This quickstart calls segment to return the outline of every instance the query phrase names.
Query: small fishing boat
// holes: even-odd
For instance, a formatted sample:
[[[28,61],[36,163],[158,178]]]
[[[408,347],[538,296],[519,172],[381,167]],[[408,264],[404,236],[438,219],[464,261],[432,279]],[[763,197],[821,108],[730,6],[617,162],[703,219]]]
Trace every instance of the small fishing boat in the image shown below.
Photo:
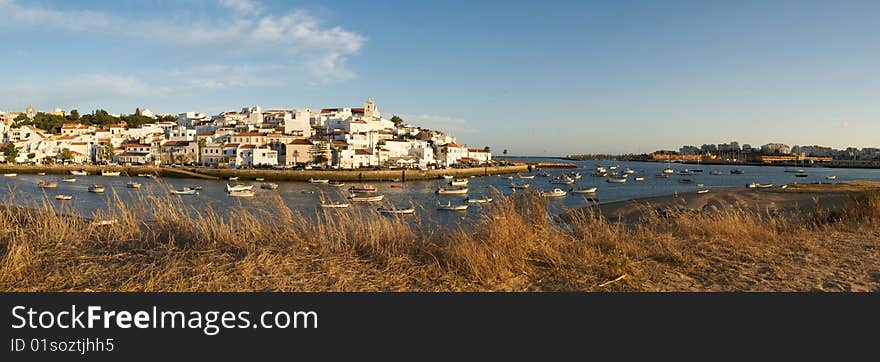
[[[698,187],[704,187],[704,184],[703,183],[699,183],[694,186]]]
[[[377,192],[377,190],[374,186],[370,185],[362,185],[358,186],[353,186],[348,189],[349,192],[356,193],[372,193]]]
[[[467,194],[468,190],[469,189],[465,187],[459,188],[444,188],[440,187],[436,192],[438,194],[449,194],[460,195]]]
[[[44,176],[47,174],[44,172],[40,172],[36,174],[40,176]]]
[[[338,203],[332,203],[322,202],[321,205],[322,208],[347,208],[351,205],[348,203],[342,203],[336,202]]]
[[[469,203],[475,203],[479,204],[492,202],[493,199],[491,198],[484,197],[480,199],[473,199],[469,198],[465,200]]]
[[[240,178],[236,176],[232,177],[229,177],[228,180],[231,181],[236,181]]]
[[[116,219],[107,219],[103,220],[96,220],[91,222],[91,225],[98,226],[107,226],[112,225],[117,223],[119,221]]]
[[[337,187],[341,187],[345,185],[345,183],[341,181],[331,181],[327,184],[330,186]]]
[[[559,177],[555,178],[550,181],[551,184],[561,184],[570,185],[576,182],[575,181],[575,180],[566,176],[562,176],[564,177]]]
[[[377,212],[384,214],[399,214],[397,215],[406,214],[414,214],[416,209],[412,207],[408,208],[397,208],[393,206],[390,207],[381,207],[377,208]]]
[[[73,197],[69,195],[64,195],[58,194],[60,195],[56,195],[55,198],[56,200],[67,201],[72,200]]]
[[[256,179],[255,177],[255,181],[262,182],[260,181],[265,181],[265,179],[261,177],[257,177]]]
[[[137,174],[138,177],[148,177],[151,175],[147,174]]]
[[[709,192],[709,190],[707,189],[702,189],[695,192],[698,194],[705,194]]]
[[[799,173],[794,175],[796,176],[794,177],[799,177],[801,178],[808,177],[808,174],[804,173]]]
[[[134,189],[138,189],[141,188],[142,184],[140,183],[130,181],[126,183],[126,187]]]
[[[672,174],[676,172],[671,168],[666,168],[662,170],[662,173],[667,174]]]
[[[643,181],[646,179],[643,177],[636,177],[635,176],[634,181]]]
[[[526,189],[530,187],[532,185],[528,184],[519,184],[513,183],[509,186],[513,189]]]
[[[601,166],[597,166],[595,170],[596,170],[596,173],[605,173],[607,172],[606,168],[605,168]]]
[[[615,170],[619,168],[619,165],[613,165],[608,168],[611,170]]]
[[[835,175],[830,175],[825,177],[827,178],[825,179],[830,180],[836,180],[837,178],[837,176]]]
[[[535,175],[519,175],[518,177],[521,179],[534,179],[535,177]]]
[[[261,188],[270,190],[274,190],[278,189],[279,185],[275,183],[263,183],[262,185],[261,183]]]
[[[711,173],[709,174],[714,175],[721,175],[724,173],[720,170],[713,170],[709,172]]]
[[[625,178],[614,177],[606,179],[606,182],[611,183],[617,183],[622,184],[627,182],[627,179]]]
[[[591,194],[596,192],[598,188],[596,187],[591,187],[593,188],[579,189],[575,190],[571,190],[572,193],[581,194]]]
[[[630,168],[628,168],[624,170],[624,173],[627,174],[634,174],[636,171]]]
[[[58,186],[59,185],[55,182],[45,182],[41,181],[39,182],[38,183],[38,187],[41,188],[57,188]]]
[[[252,185],[237,184],[231,187],[228,183],[226,186],[226,191],[228,192],[243,191],[248,191],[252,190],[254,186]]]
[[[76,171],[78,170],[71,170],[70,173],[71,175],[78,176],[85,176],[89,174],[86,171],[82,170]]]
[[[687,175],[691,175],[694,173],[687,169],[685,169],[680,171],[676,174],[685,176]]]
[[[239,190],[237,191],[233,191],[229,192],[229,196],[232,197],[253,197],[255,196],[255,192],[251,190]]]
[[[187,187],[188,189],[197,190],[202,190],[203,188],[202,186],[198,185],[192,185]]]
[[[393,185],[389,185],[389,187],[394,188],[403,188],[403,185],[399,184],[391,184]]]
[[[773,184],[757,184],[756,188],[769,188],[773,187]]]
[[[103,171],[102,169],[101,174],[101,176],[109,177],[113,177],[120,176],[121,172],[117,171]]]
[[[349,196],[349,200],[353,202],[378,202],[383,200],[384,196],[385,195],[365,196],[355,195],[357,194]]]
[[[105,192],[105,188],[103,186],[99,185],[93,185],[88,188],[89,193],[90,192],[97,193],[101,193]]]
[[[453,205],[450,200],[446,205],[438,203],[437,209],[439,210],[446,211],[466,211],[469,205],[468,204],[458,205]]]
[[[581,179],[582,177],[583,176],[579,173],[575,172],[568,175],[567,176],[572,179],[577,180]]]
[[[442,179],[452,179],[455,177],[452,175],[440,175],[439,177]]]
[[[730,174],[744,174],[744,171],[740,169],[732,169],[731,171],[730,169]]]
[[[62,182],[68,182],[70,183],[75,182],[78,180],[75,178],[64,178],[63,177]]]
[[[4,174],[4,177],[16,177],[17,175],[17,173],[8,173]]]
[[[455,180],[451,180],[449,183],[450,186],[465,186],[467,185],[469,181],[466,179],[453,179]]]
[[[170,190],[171,194],[176,195],[199,195],[199,191],[197,190],[192,189],[188,188],[184,188],[183,190]]]
[[[329,179],[310,179],[309,182],[313,184],[329,184]]]
[[[567,195],[567,192],[564,191],[558,188],[556,188],[549,192],[541,192],[540,195],[544,197],[563,197]]]
[[[609,175],[605,172],[594,172],[590,174],[592,175],[590,176],[597,177],[606,177]]]

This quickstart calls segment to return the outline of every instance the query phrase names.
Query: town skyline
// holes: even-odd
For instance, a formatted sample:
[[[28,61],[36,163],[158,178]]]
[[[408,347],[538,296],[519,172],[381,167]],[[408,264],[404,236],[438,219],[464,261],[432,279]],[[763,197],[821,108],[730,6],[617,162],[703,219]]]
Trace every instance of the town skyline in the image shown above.
[[[579,153],[645,153],[687,144],[743,140],[754,144],[769,142],[866,148],[879,146],[874,135],[880,133],[880,114],[871,97],[877,93],[877,78],[871,65],[880,60],[880,52],[872,46],[878,30],[872,28],[880,3],[773,2],[746,1],[733,4],[684,1],[657,3],[573,2],[554,7],[504,2],[415,4],[406,2],[361,4],[342,1],[289,3],[276,1],[218,0],[183,3],[22,1],[0,0],[0,10],[9,17],[0,23],[0,38],[8,47],[7,57],[1,57],[0,111],[20,111],[28,105],[50,111],[55,108],[131,113],[138,106],[162,113],[201,112],[215,114],[248,105],[279,108],[334,107],[360,103],[366,95],[382,101],[385,110],[413,122],[518,155],[552,156]],[[522,27],[536,18],[555,19],[538,27]]]

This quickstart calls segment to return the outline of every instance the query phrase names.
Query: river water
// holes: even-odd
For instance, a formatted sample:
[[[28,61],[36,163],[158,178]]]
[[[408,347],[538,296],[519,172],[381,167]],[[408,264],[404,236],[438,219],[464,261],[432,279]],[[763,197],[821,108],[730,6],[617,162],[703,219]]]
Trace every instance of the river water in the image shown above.
[[[477,177],[469,179],[469,198],[480,198],[498,192],[508,195],[514,192],[509,186],[511,182],[531,184],[530,190],[548,191],[558,188],[568,191],[572,189],[598,187],[598,191],[593,197],[604,203],[677,193],[687,193],[706,188],[741,187],[752,182],[779,185],[785,183],[839,182],[850,180],[867,180],[880,181],[880,170],[856,169],[805,168],[808,177],[800,178],[780,167],[671,164],[675,171],[700,168],[704,171],[687,176],[672,175],[668,178],[655,178],[667,165],[662,163],[611,161],[592,161],[572,161],[579,168],[560,170],[545,169],[530,173],[537,176],[533,179],[519,179],[516,175],[512,180],[504,176]],[[167,196],[171,188],[179,189],[197,184],[203,188],[198,196],[174,196],[197,212],[209,208],[221,213],[232,206],[262,207],[277,194],[289,207],[306,215],[313,215],[318,211],[321,197],[333,201],[345,201],[348,187],[361,184],[348,181],[344,187],[334,187],[297,182],[279,182],[278,190],[264,190],[259,188],[260,182],[248,181],[243,183],[255,185],[256,196],[252,198],[231,198],[225,192],[226,181],[166,178],[159,180],[141,177],[72,176],[78,181],[74,183],[61,182],[62,178],[70,176],[21,174],[15,177],[0,177],[0,187],[3,191],[3,199],[27,206],[38,206],[43,202],[53,203],[65,210],[89,216],[96,210],[107,210],[112,201],[112,188],[123,203],[134,203],[145,195]],[[471,204],[466,212],[437,211],[437,203],[464,204],[465,197],[436,194],[435,190],[447,183],[444,179],[401,183],[387,182],[366,182],[379,190],[375,195],[385,195],[385,200],[379,203],[356,203],[351,206],[371,210],[380,206],[415,207],[417,216],[428,221],[443,224],[475,219],[485,211],[480,204]],[[608,183],[605,178],[589,176],[598,164],[604,166],[618,165],[618,171],[630,168],[636,171],[625,184]],[[584,207],[594,202],[581,195],[569,193],[566,197],[548,199],[550,207],[555,211]],[[555,175],[565,172],[579,172],[584,176],[573,185],[552,185],[549,178],[540,175],[546,172]],[[108,189],[104,195],[88,192],[88,186],[99,183]],[[40,189],[37,185],[39,181],[58,182],[57,189]],[[142,189],[126,188],[125,183],[131,180],[142,183]],[[58,201],[53,198],[58,194],[74,196],[71,201]],[[529,158],[518,160],[560,162],[558,159]],[[744,174],[730,174],[731,169],[742,169]],[[838,177],[834,182],[826,179],[830,174]],[[679,182],[684,178],[692,179],[690,184]],[[721,170],[721,175],[712,175],[713,170]],[[644,181],[633,181],[637,177],[644,177]]]

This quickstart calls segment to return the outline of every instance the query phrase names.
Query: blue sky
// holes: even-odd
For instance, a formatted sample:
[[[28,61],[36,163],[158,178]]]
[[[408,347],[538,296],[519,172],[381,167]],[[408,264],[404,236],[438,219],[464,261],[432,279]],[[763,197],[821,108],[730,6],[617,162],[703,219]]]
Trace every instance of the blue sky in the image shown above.
[[[254,104],[270,107],[322,107],[355,106],[372,96],[382,112],[402,114],[407,121],[453,132],[462,143],[530,155],[613,152],[645,152],[691,144],[728,142],[808,144],[867,147],[880,147],[880,1],[525,1],[261,1],[257,0],[51,1],[0,0],[0,45],[0,110],[15,111],[32,104],[40,109],[60,108],[87,111],[100,107],[115,113],[130,113],[139,106],[164,114],[193,110],[212,113]]]

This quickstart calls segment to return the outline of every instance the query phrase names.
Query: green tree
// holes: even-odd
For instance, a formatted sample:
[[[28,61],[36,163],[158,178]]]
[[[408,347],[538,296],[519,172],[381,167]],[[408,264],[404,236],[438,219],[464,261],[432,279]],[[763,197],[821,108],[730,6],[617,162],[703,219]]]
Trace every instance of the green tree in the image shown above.
[[[21,113],[12,120],[17,124],[22,123],[29,121],[29,119],[26,114],[22,113]]]
[[[393,115],[390,120],[394,123],[395,127],[399,127],[403,122],[403,119],[400,117],[396,115]]]
[[[183,154],[179,154],[175,156],[175,159],[176,163],[181,164],[186,163],[189,159],[189,157],[187,155]]]
[[[205,138],[202,138],[198,139],[198,162],[202,162],[201,161],[202,150],[206,147],[207,143],[207,141]]]
[[[59,158],[63,161],[69,161],[73,160],[74,156],[72,152],[67,148],[63,148],[65,149],[62,149],[59,155]]]
[[[112,161],[115,154],[113,145],[109,142],[106,142],[102,144],[100,151],[100,155],[102,159],[105,163],[108,163]]]
[[[77,109],[72,109],[66,118],[70,121],[78,122],[80,119],[81,118],[79,113]]]
[[[14,163],[19,154],[18,150],[12,142],[8,142],[3,148],[4,156],[7,163]]]
[[[315,156],[314,161],[317,164],[322,165],[328,162],[329,161],[328,157],[324,154],[319,154]]]

